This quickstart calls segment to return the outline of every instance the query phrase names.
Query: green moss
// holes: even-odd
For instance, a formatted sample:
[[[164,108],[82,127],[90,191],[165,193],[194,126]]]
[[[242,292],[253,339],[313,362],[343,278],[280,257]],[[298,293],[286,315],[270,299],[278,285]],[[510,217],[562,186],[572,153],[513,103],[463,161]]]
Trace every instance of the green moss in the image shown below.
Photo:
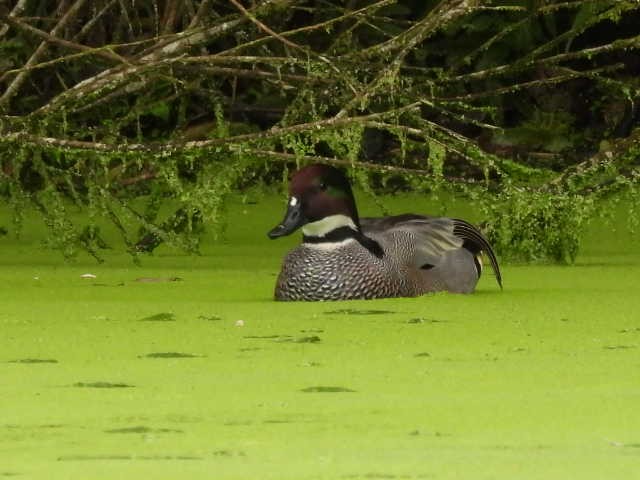
[[[163,246],[137,266],[119,249],[108,250],[100,266],[91,257],[79,255],[74,263],[66,265],[58,253],[40,249],[41,227],[27,214],[20,241],[11,234],[0,238],[0,281],[3,286],[0,319],[0,376],[3,380],[0,470],[27,478],[90,478],[219,479],[454,478],[580,479],[631,478],[636,474],[640,424],[637,409],[640,286],[640,255],[632,237],[599,224],[588,231],[575,266],[504,266],[505,289],[501,292],[487,273],[474,295],[432,295],[418,298],[330,303],[273,303],[272,289],[282,256],[298,239],[267,240],[265,232],[282,217],[282,199],[267,197],[254,204],[231,203],[227,240],[202,239],[201,256],[187,256]],[[391,213],[431,210],[432,205],[419,196],[384,199]],[[362,199],[362,215],[378,213],[371,200]],[[453,206],[451,215],[475,218],[464,206]],[[106,242],[117,245],[117,233],[105,228]],[[178,278],[183,281],[139,282],[139,278]],[[56,359],[56,363],[13,362],[17,359]],[[6,224],[11,213],[2,211],[0,224]],[[615,226],[624,224],[624,216],[616,216]],[[139,321],[154,318],[175,321]],[[90,272],[97,278],[80,278]]]

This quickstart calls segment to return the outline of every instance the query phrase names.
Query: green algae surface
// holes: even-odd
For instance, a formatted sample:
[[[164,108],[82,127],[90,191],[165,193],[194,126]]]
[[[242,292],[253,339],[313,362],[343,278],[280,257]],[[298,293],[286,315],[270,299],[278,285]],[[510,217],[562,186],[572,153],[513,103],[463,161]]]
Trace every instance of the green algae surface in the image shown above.
[[[20,241],[10,234],[0,238],[0,477],[59,479],[564,479],[638,478],[640,461],[640,261],[637,241],[624,232],[594,225],[575,266],[503,266],[505,290],[501,292],[488,271],[472,296],[441,294],[409,299],[316,303],[273,303],[272,290],[282,257],[298,238],[269,241],[265,233],[282,218],[282,201],[262,197],[257,204],[231,204],[228,232],[224,241],[205,239],[202,256],[186,256],[162,247],[138,266],[117,250],[106,251],[104,265],[82,257],[70,265],[38,245],[42,232],[31,218]],[[391,212],[428,211],[414,200],[390,200]],[[9,227],[8,212],[1,213],[0,225]]]

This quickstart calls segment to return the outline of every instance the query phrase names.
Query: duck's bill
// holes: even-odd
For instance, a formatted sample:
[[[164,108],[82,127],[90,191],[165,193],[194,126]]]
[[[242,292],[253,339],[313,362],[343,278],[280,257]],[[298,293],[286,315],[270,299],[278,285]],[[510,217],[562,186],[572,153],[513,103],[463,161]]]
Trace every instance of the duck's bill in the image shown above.
[[[273,239],[291,234],[292,233],[307,222],[302,212],[300,203],[290,201],[284,218],[281,223],[271,230],[268,234],[269,238]]]

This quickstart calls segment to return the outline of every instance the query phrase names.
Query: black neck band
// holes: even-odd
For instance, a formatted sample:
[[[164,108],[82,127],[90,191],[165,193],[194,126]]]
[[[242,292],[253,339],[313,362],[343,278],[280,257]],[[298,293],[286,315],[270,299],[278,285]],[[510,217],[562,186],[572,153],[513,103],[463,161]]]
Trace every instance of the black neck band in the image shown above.
[[[366,236],[359,231],[347,226],[343,226],[335,229],[322,236],[311,236],[303,235],[303,243],[310,243],[317,244],[333,242],[339,242],[351,238],[357,241],[374,255],[379,258],[384,257],[384,252],[380,245],[374,240]]]
[[[316,243],[339,242],[351,238],[355,239],[359,232],[348,226],[344,226],[335,229],[329,232],[323,236],[311,236],[303,235],[303,243]]]

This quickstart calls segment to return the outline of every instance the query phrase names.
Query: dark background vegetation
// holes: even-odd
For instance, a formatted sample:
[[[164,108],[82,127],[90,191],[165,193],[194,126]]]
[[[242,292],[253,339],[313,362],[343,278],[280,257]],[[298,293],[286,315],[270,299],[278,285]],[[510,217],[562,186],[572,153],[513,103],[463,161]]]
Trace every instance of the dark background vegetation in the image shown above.
[[[50,228],[49,244],[69,257],[84,249],[98,258],[102,242],[96,219],[107,217],[118,227],[132,254],[152,250],[163,241],[197,252],[200,227],[221,228],[225,198],[234,189],[281,182],[292,167],[319,160],[347,167],[356,183],[372,192],[401,192],[406,189],[459,195],[476,204],[486,219],[483,228],[503,257],[520,260],[572,261],[578,251],[582,226],[600,212],[603,200],[626,200],[630,206],[630,227],[636,223],[640,172],[640,3],[635,0],[552,1],[412,0],[222,0],[15,0],[0,4],[0,194],[13,207],[15,222],[5,230],[18,230],[23,213],[34,206]],[[80,224],[69,215],[77,205],[88,211],[86,223]],[[160,206],[173,205],[169,215]]]

